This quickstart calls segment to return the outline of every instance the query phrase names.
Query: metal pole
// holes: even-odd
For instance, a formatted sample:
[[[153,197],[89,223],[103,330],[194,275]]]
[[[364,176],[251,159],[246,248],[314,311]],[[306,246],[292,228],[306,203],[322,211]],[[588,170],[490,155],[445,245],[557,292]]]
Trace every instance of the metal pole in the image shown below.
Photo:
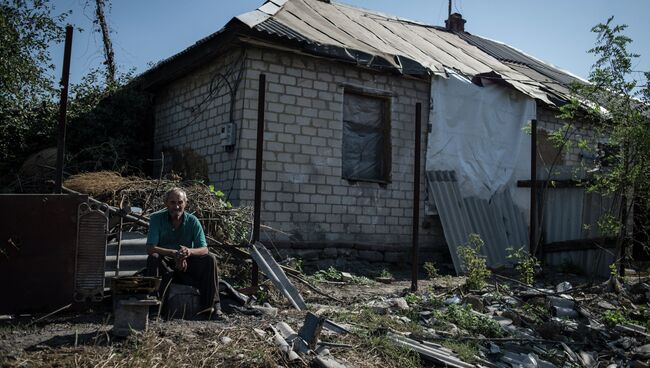
[[[264,134],[265,91],[266,85],[266,78],[265,74],[260,74],[259,79],[258,110],[257,140],[256,151],[255,191],[254,204],[253,243],[258,242],[260,235],[260,223],[261,201],[262,178],[263,160]],[[254,287],[258,286],[259,280],[259,272],[257,264],[253,261],[252,276],[252,286]]]
[[[529,243],[529,251],[531,255],[537,255],[537,178],[537,165],[536,161],[537,153],[537,119],[531,119],[531,160],[530,164],[531,176],[530,209]]]
[[[412,234],[412,276],[411,291],[415,292],[418,288],[418,269],[419,257],[418,253],[419,243],[419,212],[420,190],[420,175],[421,131],[421,103],[416,103],[415,110],[416,115],[415,124],[415,139],[414,158],[415,156],[414,169],[413,198]]]
[[[66,129],[66,117],[68,93],[68,89],[69,75],[71,52],[73,32],[73,27],[69,24],[66,28],[66,35],[64,53],[64,57],[61,82],[61,90],[59,110],[59,122],[57,160],[55,178],[55,186],[54,191],[59,194],[62,193],[63,173]]]

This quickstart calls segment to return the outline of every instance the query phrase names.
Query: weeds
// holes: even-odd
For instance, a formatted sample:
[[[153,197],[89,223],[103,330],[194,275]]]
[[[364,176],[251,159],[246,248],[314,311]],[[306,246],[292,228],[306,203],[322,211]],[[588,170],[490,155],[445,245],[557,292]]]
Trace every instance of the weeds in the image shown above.
[[[417,294],[413,293],[408,293],[404,298],[409,305],[416,304],[418,303],[420,298],[419,298]]]
[[[380,273],[379,277],[388,279],[392,279],[393,277],[392,273],[391,273],[386,269],[382,269],[382,271]]]
[[[342,281],[343,279],[342,273],[331,265],[328,269],[324,270],[320,270],[316,272],[312,275],[312,278],[317,281]]]
[[[409,349],[397,345],[384,334],[389,330],[421,331],[423,329],[416,323],[404,324],[388,315],[379,315],[367,307],[355,312],[335,312],[330,318],[339,321],[349,323],[362,328],[356,330],[354,336],[358,339],[357,343],[369,356],[379,355],[384,362],[377,362],[379,366],[386,366],[386,362],[389,362],[390,366],[403,368],[404,367],[421,367],[419,355],[415,352]]]
[[[532,255],[522,247],[516,250],[513,248],[505,248],[508,253],[507,258],[516,260],[515,269],[518,273],[520,281],[527,285],[532,286],[534,282],[535,272],[535,268],[540,266],[540,263],[536,257]]]
[[[601,318],[602,323],[611,328],[619,324],[626,323],[629,321],[627,317],[621,311],[617,310],[609,310],[604,312]]]
[[[331,266],[325,270],[319,270],[309,277],[312,280],[317,282],[330,281],[340,282],[344,281],[343,273],[335,268],[335,267]],[[359,276],[353,275],[350,281],[351,283],[359,285],[367,285],[373,283],[373,281],[367,277],[363,276]]]
[[[480,334],[489,338],[502,336],[503,334],[501,327],[496,321],[484,316],[473,312],[470,305],[461,306],[457,305],[450,305],[445,311],[435,311],[434,314],[436,318],[454,324],[460,328],[468,331],[473,334]]]
[[[483,289],[487,284],[487,279],[491,276],[491,271],[487,269],[486,260],[480,254],[480,249],[483,247],[484,243],[478,234],[470,234],[467,244],[462,246],[458,247],[458,254],[462,260],[464,269],[467,277],[466,282],[467,289],[478,290]]]
[[[543,322],[548,314],[548,310],[541,306],[535,304],[527,303],[522,305],[522,308],[526,315],[531,318],[534,322],[538,324]]]
[[[437,278],[439,275],[438,271],[433,262],[425,262],[423,267],[426,273],[428,278],[431,279]]]

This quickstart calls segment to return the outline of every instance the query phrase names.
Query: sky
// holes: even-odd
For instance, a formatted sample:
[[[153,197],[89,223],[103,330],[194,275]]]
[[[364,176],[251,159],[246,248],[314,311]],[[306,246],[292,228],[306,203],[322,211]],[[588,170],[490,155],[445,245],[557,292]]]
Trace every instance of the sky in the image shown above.
[[[628,24],[626,35],[633,40],[630,50],[642,55],[634,63],[634,70],[650,71],[650,22],[646,19],[650,11],[650,1],[641,0],[453,0],[452,11],[461,13],[466,21],[465,30],[470,33],[503,42],[564,70],[586,79],[595,58],[586,51],[593,46],[596,36],[589,29],[613,15],[615,24]],[[234,16],[256,9],[265,0],[105,0],[111,5],[105,11],[111,32],[111,37],[118,67],[123,72],[134,69],[137,75],[147,70],[152,64],[178,53],[202,38],[219,30]],[[95,0],[51,0],[56,13],[72,10],[68,22],[74,26],[70,83],[77,83],[91,68],[99,66],[103,60],[103,46],[101,36],[93,27]],[[428,24],[443,26],[447,16],[448,0],[337,0],[340,2]],[[63,43],[51,46],[56,79],[60,79],[64,48]]]

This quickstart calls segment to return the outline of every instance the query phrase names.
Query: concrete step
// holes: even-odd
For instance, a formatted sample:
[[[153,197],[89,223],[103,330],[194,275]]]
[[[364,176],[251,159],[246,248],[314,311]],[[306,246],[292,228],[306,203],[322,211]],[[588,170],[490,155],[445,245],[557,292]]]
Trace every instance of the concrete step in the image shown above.
[[[145,252],[144,254],[137,254],[129,255],[121,254],[120,257],[120,265],[124,262],[141,262],[146,263],[146,261],[148,256]],[[117,256],[115,255],[107,255],[106,260],[107,264],[117,263]]]
[[[139,255],[146,254],[146,235],[139,233],[132,233],[124,232],[122,237],[120,254],[121,256],[130,255]],[[107,244],[107,256],[113,256],[117,255],[118,245],[117,241],[113,240]]]
[[[121,268],[120,273],[120,277],[125,276],[131,276],[135,274],[140,269],[136,270],[122,270]],[[110,286],[110,281],[108,281],[110,278],[115,277],[115,272],[114,270],[112,271],[105,271],[105,277],[107,280],[106,286]]]

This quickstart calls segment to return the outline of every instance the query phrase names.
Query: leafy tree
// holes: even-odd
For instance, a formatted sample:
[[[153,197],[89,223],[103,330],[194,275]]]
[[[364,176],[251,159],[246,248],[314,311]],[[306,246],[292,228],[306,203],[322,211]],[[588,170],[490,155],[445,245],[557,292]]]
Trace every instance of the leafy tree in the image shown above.
[[[64,31],[61,26],[68,14],[52,15],[52,7],[44,0],[0,0],[0,163],[0,170],[5,171],[5,167],[24,157],[32,147],[44,143],[45,138],[50,137],[56,122],[54,112],[53,97],[55,93],[54,84],[50,73],[54,68],[48,50],[48,44],[63,40]]]
[[[79,84],[73,86],[71,90],[73,96],[68,113],[68,133],[66,170],[70,172],[110,170],[126,173],[141,173],[145,169],[146,163],[145,159],[151,155],[153,113],[151,95],[129,85],[132,78],[132,73],[117,75],[117,79],[112,84],[107,77],[105,68],[91,70]]]
[[[582,149],[594,152],[599,159],[594,161],[588,171],[594,173],[586,188],[607,196],[621,198],[620,204],[614,213],[601,219],[599,226],[604,235],[617,237],[617,254],[621,262],[623,245],[635,242],[632,230],[632,217],[633,211],[638,219],[637,228],[647,232],[650,222],[645,218],[650,212],[650,87],[648,87],[649,72],[639,72],[634,70],[634,60],[640,56],[627,50],[632,40],[624,35],[625,25],[614,25],[612,16],[605,23],[597,24],[591,31],[597,34],[595,46],[589,52],[595,55],[597,59],[589,76],[589,84],[576,85],[572,87],[576,97],[568,104],[562,107],[562,118],[571,119],[584,116],[594,122],[595,136],[590,139],[582,139],[578,144]]]
[[[44,148],[55,146],[58,121],[58,89],[51,74],[54,68],[48,48],[51,44],[63,41],[65,32],[62,25],[68,14],[52,15],[53,9],[46,0],[0,0],[0,129],[0,184],[8,185],[17,177],[13,174],[28,155]],[[109,70],[98,68],[89,71],[79,84],[71,85],[67,121],[66,162],[65,172],[74,172],[106,169],[131,172],[141,172],[151,151],[151,96],[128,86],[133,73],[122,74],[114,68]]]

